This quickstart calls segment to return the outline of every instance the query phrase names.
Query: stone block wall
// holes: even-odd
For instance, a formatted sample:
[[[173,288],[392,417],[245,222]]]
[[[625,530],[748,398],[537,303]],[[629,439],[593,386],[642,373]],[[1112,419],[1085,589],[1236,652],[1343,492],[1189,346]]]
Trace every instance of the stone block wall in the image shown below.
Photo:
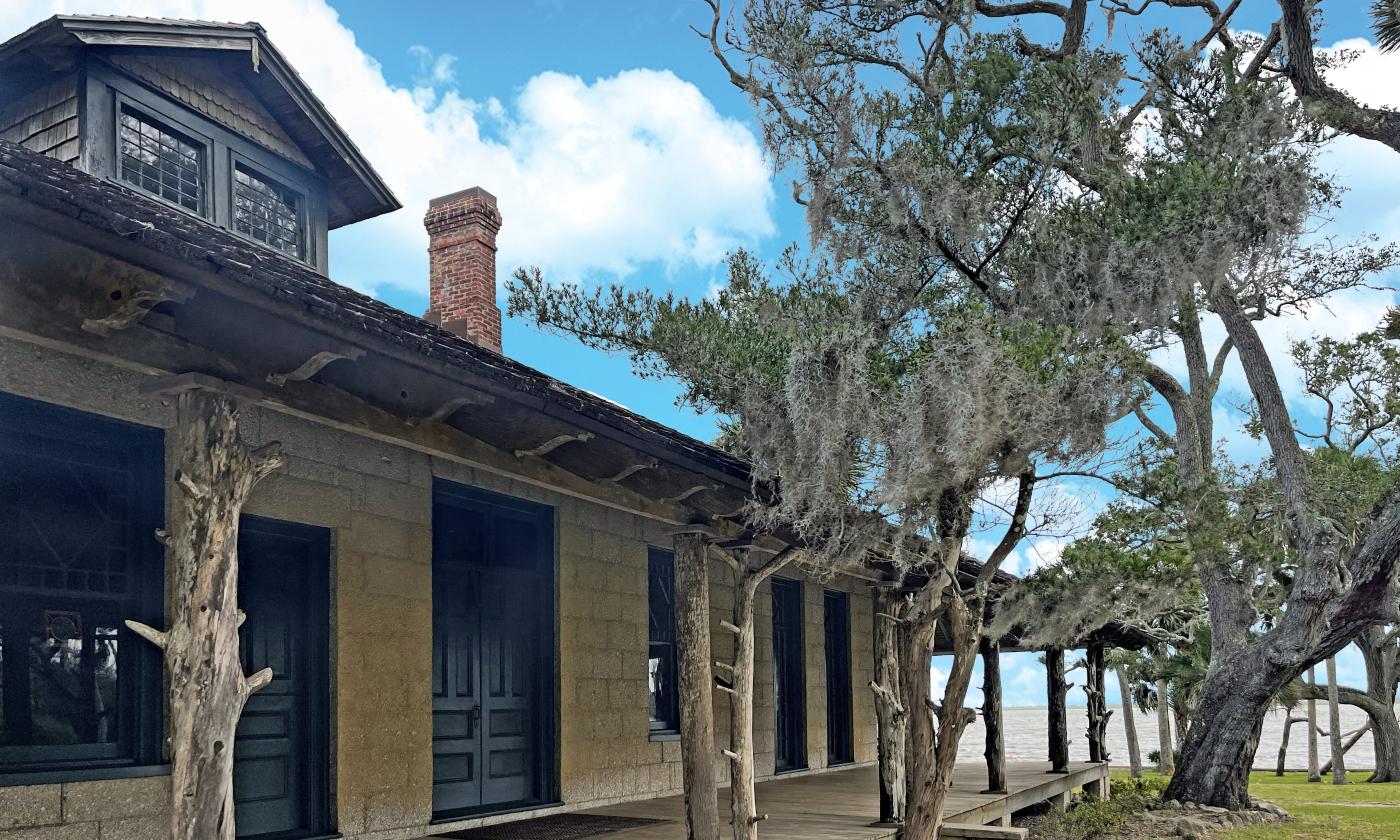
[[[170,788],[168,776],[146,778],[46,784],[0,788],[0,836],[8,840],[165,840],[170,836],[168,810]]]
[[[351,840],[405,840],[426,835],[431,814],[432,483],[434,476],[550,505],[556,514],[561,800],[567,809],[677,793],[681,785],[679,741],[652,739],[649,729],[647,681],[647,547],[671,548],[670,526],[483,470],[344,432],[268,409],[249,408],[244,411],[244,435],[252,445],[279,439],[288,455],[287,467],[257,486],[246,512],[330,529],[332,533],[331,593],[332,787],[337,830]],[[159,777],[0,788],[0,840],[165,840],[168,778]],[[0,390],[166,429],[174,420],[170,401],[138,394],[143,375],[0,336]],[[843,578],[825,584],[805,581],[809,766],[816,771],[826,762],[822,586],[850,591],[851,659],[856,762],[875,760],[874,713],[868,688],[872,660],[871,594],[863,581]],[[771,592],[765,584],[757,597],[755,733],[759,777],[773,774]],[[718,623],[733,616],[729,568],[716,560],[711,566],[712,636],[715,658],[728,658],[733,638]],[[728,698],[716,691],[716,740],[728,744]],[[438,831],[502,819],[489,818],[434,827]],[[720,780],[728,780],[724,758],[716,756]]]

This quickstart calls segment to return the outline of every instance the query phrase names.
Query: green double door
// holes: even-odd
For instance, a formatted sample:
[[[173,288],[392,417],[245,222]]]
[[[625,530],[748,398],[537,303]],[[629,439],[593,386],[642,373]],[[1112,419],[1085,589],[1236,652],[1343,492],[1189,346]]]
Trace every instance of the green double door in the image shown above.
[[[551,509],[440,480],[435,493],[433,578],[434,614],[432,687],[433,699],[433,811],[439,817],[496,811],[548,800],[554,787],[554,601]]]

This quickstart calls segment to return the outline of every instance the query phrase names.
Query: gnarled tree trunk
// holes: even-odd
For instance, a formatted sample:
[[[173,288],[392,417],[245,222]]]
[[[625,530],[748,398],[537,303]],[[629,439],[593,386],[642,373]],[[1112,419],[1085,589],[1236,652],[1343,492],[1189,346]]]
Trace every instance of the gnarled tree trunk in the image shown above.
[[[884,590],[878,594],[875,621],[875,677],[870,686],[875,696],[877,724],[880,794],[880,822],[891,824],[902,823],[905,816],[906,778],[905,755],[908,714],[901,700],[902,690],[899,656],[899,639],[904,599],[896,591]]]
[[[1108,721],[1112,713],[1107,707],[1106,686],[1105,652],[1102,643],[1090,643],[1087,651],[1086,664],[1087,678],[1085,688],[1087,703],[1088,728],[1087,733],[1090,761],[1095,762],[1107,762],[1110,757],[1106,742],[1106,733]]]
[[[760,584],[796,557],[791,549],[785,549],[755,568],[747,564],[747,550],[739,550],[732,564],[735,576],[733,622],[725,627],[736,636],[734,656],[728,669],[732,676],[731,701],[730,749],[724,753],[730,762],[731,797],[731,827],[734,840],[758,840],[758,822],[767,817],[757,812],[753,739],[754,658],[755,653],[754,618],[756,593]]]
[[[1005,748],[1003,731],[1002,690],[999,655],[1001,650],[996,642],[983,638],[979,644],[984,672],[983,693],[984,698],[983,713],[985,733],[984,757],[987,765],[988,783],[985,793],[1005,793],[1007,789],[1005,765]]]
[[[242,670],[238,632],[244,616],[238,608],[238,538],[240,513],[256,482],[283,463],[277,443],[251,452],[240,439],[237,408],[231,397],[201,390],[185,390],[177,394],[174,453],[176,494],[167,540],[172,617],[164,633],[134,621],[125,622],[135,632],[163,649],[169,692],[172,798],[171,827],[174,840],[233,840],[236,831],[233,807],[234,732],[248,696],[272,681],[271,668],[247,677]]]
[[[1265,711],[1278,691],[1312,665],[1334,654],[1368,627],[1396,619],[1396,574],[1400,556],[1400,490],[1393,490],[1378,504],[1360,543],[1352,551],[1336,523],[1319,510],[1307,465],[1269,354],[1253,322],[1225,283],[1212,288],[1211,307],[1220,317],[1236,349],[1258,408],[1260,424],[1268,441],[1283,502],[1283,525],[1300,559],[1282,617],[1274,627],[1239,645],[1226,656],[1215,656],[1203,684],[1195,718],[1186,739],[1178,770],[1164,796],[1231,808],[1242,808],[1248,805],[1248,769],[1252,764]],[[1209,576],[1202,576],[1212,603],[1216,598]]]
[[[962,733],[976,713],[962,706],[970,683],[980,635],[982,608],[980,603],[969,604],[950,586],[941,593],[943,604],[941,609],[932,605],[933,592],[927,590],[919,594],[928,600],[920,617],[910,622],[902,635],[901,670],[905,688],[903,703],[909,714],[906,761],[908,789],[905,828],[902,836],[908,840],[934,840],[937,836]],[[941,704],[935,704],[931,697],[931,661],[935,632],[940,617],[946,619],[945,626],[951,635],[952,663]]]
[[[710,610],[707,535],[698,530],[690,530],[674,535],[674,585],[676,611],[681,748],[684,806],[688,840],[719,840],[719,818],[714,763],[714,735],[711,678]]]
[[[1050,773],[1067,773],[1069,760],[1066,700],[1068,684],[1065,678],[1064,650],[1056,647],[1045,651],[1047,683],[1048,719],[1047,734],[1048,757],[1051,764]]]

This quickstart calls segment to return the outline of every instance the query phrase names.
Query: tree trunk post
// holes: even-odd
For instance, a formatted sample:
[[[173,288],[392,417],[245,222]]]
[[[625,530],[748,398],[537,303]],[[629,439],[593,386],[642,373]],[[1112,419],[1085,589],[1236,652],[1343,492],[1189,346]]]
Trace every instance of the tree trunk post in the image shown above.
[[[725,752],[730,768],[731,827],[734,840],[758,840],[758,823],[767,818],[757,812],[753,725],[755,636],[754,621],[756,593],[761,583],[796,557],[791,548],[783,550],[757,568],[748,564],[748,549],[738,550],[731,567],[734,573],[734,596],[733,623],[725,626],[735,637],[734,655],[729,669],[731,677],[730,749]]]
[[[903,599],[896,591],[880,590],[876,598],[874,679],[870,686],[874,693],[877,718],[880,797],[880,823],[898,824],[904,821],[906,788],[905,769],[905,753],[907,733],[907,713],[901,701],[902,691],[899,656],[899,636],[901,631]]]
[[[1048,756],[1051,766],[1050,773],[1067,773],[1069,759],[1067,711],[1066,706],[1068,684],[1065,678],[1064,649],[1052,646],[1045,651],[1047,682],[1048,716]]]
[[[683,788],[688,840],[719,840],[720,828],[714,758],[715,754],[711,668],[710,607],[707,547],[708,535],[702,528],[674,534],[674,586],[675,592]]]
[[[1120,688],[1120,695],[1125,729],[1128,746],[1131,779],[1141,778],[1143,770],[1140,744],[1137,731],[1129,680],[1127,676],[1126,669],[1120,666],[1114,669]]]
[[[171,592],[171,620],[164,632],[134,621],[125,622],[132,631],[163,649],[169,692],[172,807],[171,827],[174,840],[233,840],[236,831],[233,809],[233,766],[235,729],[248,697],[272,681],[271,668],[246,677],[242,669],[238,633],[244,617],[238,607],[238,536],[241,511],[255,484],[284,463],[277,443],[251,451],[240,439],[237,407],[232,397],[205,390],[185,390],[177,393],[174,453],[176,493],[166,542]]]
[[[984,755],[987,766],[988,785],[984,793],[1006,793],[1005,750],[1002,705],[1002,689],[998,643],[984,637],[978,642],[983,664],[983,716],[985,731],[985,746]]]
[[[1318,735],[1318,728],[1317,705],[1315,699],[1309,698],[1307,702],[1308,746],[1308,781],[1317,782],[1321,781]],[[1313,688],[1317,687],[1315,666],[1309,668],[1308,681]]]
[[[1337,785],[1347,785],[1347,778],[1341,728],[1336,661],[1335,656],[1328,658],[1326,664],[1328,703],[1329,708],[1330,746],[1333,783]]]
[[[1088,729],[1087,734],[1090,758],[1090,762],[1107,762],[1109,758],[1106,742],[1107,723],[1112,713],[1107,707],[1105,652],[1103,644],[1097,641],[1090,643],[1087,650],[1086,663],[1087,678],[1085,687],[1087,702]]]
[[[904,706],[911,711],[906,757],[907,811],[903,836],[911,839],[932,840],[938,836],[962,731],[976,716],[974,710],[963,707],[977,655],[984,604],[979,601],[968,602],[950,586],[945,589],[922,591],[919,619],[910,621],[902,638],[901,674],[905,687]],[[940,616],[950,635],[952,660],[941,704],[931,697],[931,658]],[[935,595],[942,601],[941,609],[936,607]]]

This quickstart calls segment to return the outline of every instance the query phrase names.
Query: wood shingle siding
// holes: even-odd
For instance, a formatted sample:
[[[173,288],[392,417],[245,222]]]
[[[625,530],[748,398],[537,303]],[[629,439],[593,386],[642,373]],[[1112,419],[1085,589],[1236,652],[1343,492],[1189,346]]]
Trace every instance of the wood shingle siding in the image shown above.
[[[67,163],[77,160],[79,153],[79,133],[77,83],[76,74],[61,77],[29,94],[0,107],[0,139],[11,141],[31,150]]]
[[[309,169],[316,168],[277,121],[245,86],[231,78],[229,61],[222,58],[193,58],[125,53],[111,53],[107,57],[110,62],[128,73],[157,88],[203,115],[242,134],[249,139]]]

